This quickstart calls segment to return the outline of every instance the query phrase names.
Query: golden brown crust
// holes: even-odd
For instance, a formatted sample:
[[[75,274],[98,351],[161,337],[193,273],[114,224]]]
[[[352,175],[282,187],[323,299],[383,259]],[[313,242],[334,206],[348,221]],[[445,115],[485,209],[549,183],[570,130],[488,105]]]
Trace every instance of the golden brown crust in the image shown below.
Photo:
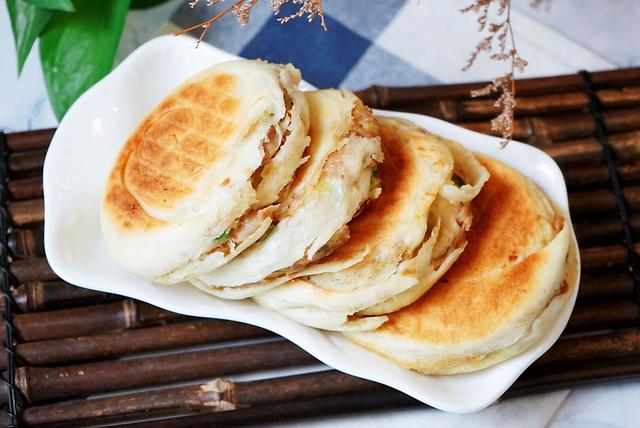
[[[378,331],[435,344],[459,343],[481,339],[492,332],[507,319],[513,315],[513,308],[521,307],[537,294],[537,286],[531,282],[549,261],[546,253],[537,252],[516,263],[509,257],[524,250],[538,238],[542,247],[550,241],[540,236],[539,223],[534,220],[541,215],[535,208],[531,194],[522,186],[525,179],[518,173],[496,161],[480,157],[481,161],[492,176],[471,204],[474,217],[473,227],[467,235],[468,243],[466,250],[445,276],[416,302],[392,314],[388,314],[389,320]],[[554,218],[542,221],[554,222]],[[477,275],[481,270],[483,275]]]
[[[201,171],[225,154],[222,149],[225,141],[239,126],[239,101],[232,96],[236,77],[226,74],[215,74],[187,84],[161,103],[140,125],[129,138],[123,151],[129,153],[123,173],[124,184],[140,201],[157,207],[172,208],[177,201],[193,192],[192,184],[198,180]]]
[[[521,256],[522,252],[530,248],[537,238],[541,222],[554,220],[543,216],[533,198],[537,196],[530,191],[532,185],[522,176],[503,164],[477,154],[479,161],[490,171],[490,178],[471,205],[474,222],[473,226],[467,234],[468,245],[458,261],[445,277],[450,280],[461,278],[477,276],[513,262]]]
[[[445,280],[441,280],[417,302],[397,312],[388,315],[390,320],[380,328],[381,330],[408,337],[413,337],[435,344],[457,343],[469,340],[477,340],[489,333],[505,319],[511,316],[513,307],[518,307],[535,293],[535,289],[530,283],[533,274],[545,264],[546,260],[537,253],[499,274],[472,281],[450,283]]]
[[[124,168],[130,155],[131,147],[126,147],[120,154],[111,172],[108,182],[104,206],[110,213],[114,219],[124,230],[137,229],[144,230],[163,225],[164,223],[148,215],[133,196],[129,192],[125,187],[123,181]]]
[[[166,223],[147,214],[140,203],[148,203],[155,207],[171,208],[177,201],[193,192],[192,183],[198,179],[200,171],[224,154],[222,148],[225,140],[236,128],[239,120],[238,101],[231,96],[235,85],[235,77],[228,74],[213,74],[189,83],[180,88],[161,103],[144,119],[128,139],[119,154],[108,181],[104,203],[104,207],[124,229],[148,230]]]
[[[378,165],[377,172],[383,188],[381,195],[375,200],[370,200],[357,217],[349,223],[349,239],[329,256],[322,259],[322,263],[330,263],[350,259],[364,251],[366,247],[389,235],[389,231],[396,225],[383,221],[393,215],[400,205],[406,205],[404,190],[416,183],[416,176],[422,176],[418,169],[420,164],[412,160],[413,152],[406,149],[406,145],[412,145],[411,139],[425,138],[424,136],[412,133],[393,124],[388,120],[384,126],[379,126],[382,147],[385,154],[385,160]]]

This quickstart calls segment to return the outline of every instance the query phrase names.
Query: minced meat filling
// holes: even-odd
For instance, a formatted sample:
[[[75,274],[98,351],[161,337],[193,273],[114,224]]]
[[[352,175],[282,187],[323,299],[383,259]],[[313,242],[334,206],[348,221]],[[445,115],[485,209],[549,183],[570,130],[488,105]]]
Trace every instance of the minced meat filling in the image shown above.
[[[378,123],[372,113],[371,109],[358,100],[353,108],[352,113],[350,132],[351,134],[367,138],[373,138],[379,135]]]

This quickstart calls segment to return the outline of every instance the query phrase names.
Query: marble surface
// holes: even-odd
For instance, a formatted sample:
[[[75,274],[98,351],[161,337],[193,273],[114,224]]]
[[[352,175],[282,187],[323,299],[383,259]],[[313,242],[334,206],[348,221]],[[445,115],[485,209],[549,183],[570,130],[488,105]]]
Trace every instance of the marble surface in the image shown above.
[[[311,422],[296,422],[285,425],[290,427],[307,426],[321,427],[418,426],[443,427],[578,427],[591,428],[640,426],[640,380],[631,382],[588,387],[519,398],[500,402],[479,413],[467,415],[453,415],[431,409],[417,409],[324,419]],[[582,62],[596,67],[640,65],[640,27],[636,24],[640,18],[640,8],[638,0],[586,0],[576,7],[576,0],[553,0],[554,13],[544,15],[543,11],[531,11],[527,6],[530,0],[516,0],[515,4],[526,29],[542,39],[547,36],[553,40],[553,45],[572,46],[581,45]],[[18,78],[12,38],[5,2],[0,2],[0,45],[5,47],[0,55],[0,93],[4,102],[0,108],[0,128],[6,132],[53,127],[57,123],[48,101],[36,47],[26,62],[22,75]],[[128,16],[124,34],[117,56],[119,61],[137,46],[154,36],[168,32],[176,28],[168,19],[178,6],[184,6],[184,0],[172,0],[163,6],[142,12],[133,12]],[[475,80],[487,72],[480,70],[459,78],[463,80]],[[428,2],[433,9],[444,8],[443,3]],[[551,73],[557,65],[549,64],[546,69]],[[439,10],[429,10],[435,16]],[[544,69],[545,65],[540,63],[536,66]]]

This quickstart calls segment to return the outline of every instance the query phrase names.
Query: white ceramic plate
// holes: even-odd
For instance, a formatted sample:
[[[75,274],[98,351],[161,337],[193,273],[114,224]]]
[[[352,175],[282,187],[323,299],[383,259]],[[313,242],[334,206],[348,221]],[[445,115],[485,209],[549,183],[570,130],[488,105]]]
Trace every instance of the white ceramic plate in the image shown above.
[[[45,226],[45,249],[51,267],[64,280],[82,287],[132,297],[171,311],[194,316],[227,319],[253,324],[270,330],[292,341],[328,365],[346,373],[386,384],[439,409],[460,413],[477,411],[493,403],[517,378],[523,371],[556,341],[568,320],[577,294],[577,283],[571,298],[554,325],[537,345],[517,357],[476,373],[448,376],[427,376],[403,369],[377,355],[346,340],[342,335],[313,329],[298,324],[248,301],[224,301],[203,293],[188,285],[159,286],[134,276],[115,263],[109,255],[101,234],[99,208],[107,175],[121,146],[140,120],[176,85],[202,69],[216,63],[237,58],[204,43],[196,51],[193,39],[164,36],[148,42],[133,53],[109,75],[86,92],[71,108],[60,124],[48,151],[44,168]],[[567,191],[561,172],[552,159],[537,149],[513,141],[506,149],[499,149],[499,139],[470,131],[437,119],[419,115],[378,111],[377,114],[392,115],[408,118],[432,132],[462,143],[471,150],[490,155],[516,168],[530,178],[562,209],[568,212]]]

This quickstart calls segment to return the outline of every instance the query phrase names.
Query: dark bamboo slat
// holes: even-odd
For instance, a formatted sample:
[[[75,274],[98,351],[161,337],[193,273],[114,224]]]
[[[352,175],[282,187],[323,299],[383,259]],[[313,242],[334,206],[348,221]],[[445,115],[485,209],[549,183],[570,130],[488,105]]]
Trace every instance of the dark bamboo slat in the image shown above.
[[[37,177],[33,177],[10,180],[7,185],[11,198],[17,200],[42,198],[43,193],[42,177],[38,176]]]
[[[566,329],[573,331],[598,330],[608,328],[631,327],[640,323],[640,308],[634,300],[630,299],[617,299],[609,301],[600,301],[580,304],[575,307]]]
[[[63,281],[38,281],[20,284],[12,290],[12,295],[18,307],[24,312],[29,312],[48,309],[56,309],[74,306],[80,306],[93,305],[121,299],[122,297],[117,295],[109,294],[74,286]]]
[[[501,112],[495,106],[495,98],[485,99],[457,100],[453,99],[425,100],[421,102],[397,107],[400,111],[409,111],[436,117],[452,122],[468,121],[493,118]],[[516,96],[517,108],[515,112],[516,117],[535,115],[548,115],[573,111],[582,111],[589,108],[589,98],[582,92],[568,92],[564,93],[524,96]],[[605,89],[596,91],[596,96],[605,108],[611,108],[632,107],[640,104],[640,87],[628,87],[617,89]]]
[[[72,402],[34,407],[27,410],[23,416],[25,422],[32,424],[41,424],[54,421],[63,422],[92,419],[98,416],[113,416],[140,413],[147,409],[151,411],[169,409],[177,410],[188,409],[204,412],[225,411],[265,404],[301,400],[347,393],[356,394],[380,388],[376,383],[331,370],[331,371],[249,382],[240,382],[234,383],[218,379],[197,385],[144,392],[77,403]],[[213,391],[218,391],[224,388],[227,393],[223,403],[206,402],[203,398]],[[164,398],[165,392],[170,397]]]
[[[100,424],[115,424],[115,426],[156,427],[174,426],[179,427],[223,427],[263,425],[270,422],[278,423],[284,420],[326,415],[339,415],[374,409],[380,411],[409,406],[416,407],[422,404],[399,392],[382,387],[373,389],[362,394],[340,394],[282,403],[271,403],[241,408],[236,411],[214,412],[204,410],[196,411],[192,409],[157,410],[151,413],[148,412],[87,419],[80,421],[70,421],[63,424],[47,424],[48,428],[94,427]]]
[[[640,361],[636,356],[624,359],[592,362],[585,364],[568,365],[564,370],[537,370],[525,373],[517,382],[517,387],[514,392],[518,395],[536,393],[553,389],[564,389],[588,384],[621,382],[627,380],[638,379],[640,371]]]
[[[43,199],[32,199],[20,201],[12,202],[8,205],[8,212],[14,224],[20,226],[36,223],[44,221],[44,203]]]
[[[62,423],[70,423],[99,417],[102,419],[110,417],[143,413],[155,413],[168,410],[172,412],[195,410],[208,412],[233,410],[235,387],[233,383],[219,379],[214,380],[201,384],[135,393],[127,395],[103,399],[38,406],[27,408],[22,416],[22,420],[29,425],[39,425],[53,422]]]
[[[563,171],[565,181],[569,190],[603,187],[609,185],[609,174],[605,165],[596,165],[594,166],[583,166],[579,168],[568,168]],[[621,165],[617,168],[620,180],[623,185],[634,184],[640,182],[640,162],[631,164]]]
[[[487,82],[470,83],[432,86],[392,87],[374,86],[357,93],[365,103],[373,107],[382,108],[388,108],[422,103],[431,100],[454,99],[470,99],[470,91],[479,89],[486,86]],[[517,83],[517,93],[522,96],[529,95],[555,94],[564,92],[579,91],[583,89],[583,81],[581,76],[577,74],[518,80]],[[640,83],[640,68],[591,73],[591,78],[596,88],[612,88],[616,89],[622,86],[632,86]]]
[[[608,217],[610,218],[586,220],[574,222],[574,228],[580,245],[584,246],[609,243],[613,240],[620,242],[623,236],[623,230],[621,221],[617,218],[613,217]],[[640,215],[633,214],[630,219],[630,223],[634,239],[638,238],[640,231]]]
[[[628,251],[623,245],[613,245],[611,246],[596,247],[581,249],[580,252],[582,268],[583,271],[598,271],[611,270],[624,267],[628,260]],[[636,243],[634,246],[636,252],[640,251],[640,243]]]
[[[45,255],[44,250],[44,229],[16,229],[8,236],[8,245],[14,257],[21,258],[25,258],[35,256],[41,257]]]
[[[135,423],[133,427],[176,427],[183,426],[196,427],[219,426],[245,426],[275,421],[350,413],[361,411],[379,411],[388,408],[424,407],[423,404],[395,390],[381,386],[377,388],[357,394],[350,393],[305,400],[274,403],[260,406],[250,407],[241,411],[209,413],[159,421]],[[636,357],[617,361],[615,365],[607,365],[597,362],[587,365],[569,366],[566,370],[559,372],[550,372],[545,376],[524,376],[505,394],[505,398],[566,387],[586,379],[590,383],[623,379],[639,371],[640,365]]]
[[[630,275],[626,273],[603,273],[598,274],[587,274],[582,276],[580,284],[578,298],[586,299],[593,298],[618,297],[623,295],[632,296],[634,289],[633,281]]]
[[[37,151],[33,151],[13,153],[9,155],[7,163],[11,173],[19,175],[31,174],[32,175],[41,173],[43,167],[46,154],[46,150],[39,150]]]
[[[545,144],[540,145],[539,148],[545,152],[561,165],[569,166],[577,163],[582,164],[589,163],[593,165],[601,165],[604,161],[601,145],[596,138],[592,137],[564,141],[563,143]],[[609,135],[609,142],[612,147],[615,154],[616,158],[622,161],[631,161],[640,158],[640,131],[633,131],[625,133]]]
[[[574,192],[570,194],[569,202],[571,214],[575,217],[589,215],[594,215],[609,212],[615,214],[617,207],[614,195],[608,188],[603,190]],[[640,210],[640,186],[630,186],[623,189],[623,195],[631,211]]]
[[[611,108],[627,106],[638,105],[638,101],[640,101],[640,87],[636,86],[630,86],[628,87],[623,87],[612,89],[608,89],[596,90],[596,96],[604,108]]]
[[[47,262],[46,258],[28,258],[30,259],[16,260],[10,264],[10,271],[18,283],[41,281],[45,281],[60,280]]]
[[[37,366],[85,361],[145,352],[236,340],[272,336],[268,331],[249,325],[220,320],[198,320],[123,331],[114,333],[88,336],[76,336],[67,338],[21,343],[16,346],[16,352],[27,364]]]
[[[256,406],[283,403],[294,403],[313,398],[338,396],[344,394],[349,394],[353,397],[379,390],[393,391],[391,389],[367,380],[354,377],[332,370],[327,371],[248,382],[228,382],[218,378],[198,385],[140,392],[85,401],[73,401],[33,407],[26,410],[23,416],[26,423],[37,424],[90,420],[98,416],[124,416],[128,418],[147,409],[151,411],[172,409],[174,412],[183,409],[202,412],[214,412],[235,410],[239,413]],[[555,365],[588,363],[608,358],[627,358],[640,355],[640,332],[637,328],[618,332],[601,334],[589,337],[580,337],[561,340],[534,365],[533,371],[544,366]],[[227,393],[223,403],[204,403],[202,393],[223,390]],[[527,380],[528,387],[533,386],[531,380]],[[520,387],[517,382],[514,388],[516,392]],[[616,350],[612,356],[610,351],[612,347]],[[168,397],[162,398],[165,393]]]
[[[592,117],[587,113],[570,113],[551,117],[535,117],[515,118],[513,128],[513,139],[535,144],[556,142],[570,139],[595,135],[595,124]],[[636,130],[640,128],[640,108],[631,108],[612,111],[604,111],[602,116],[609,133],[618,133]],[[485,120],[478,122],[462,122],[458,125],[479,132],[491,135],[500,135],[491,129],[491,124]]]
[[[48,146],[55,132],[55,129],[45,129],[43,130],[31,131],[9,134],[6,135],[7,148],[12,152],[18,152],[30,150],[46,149]]]
[[[79,307],[54,311],[49,311],[15,314],[13,321],[13,326],[20,340],[24,342],[82,336],[129,329],[142,326],[155,325],[188,318],[185,316],[162,310],[150,305],[129,299],[100,305]],[[0,330],[0,338],[4,338],[4,330]]]
[[[134,419],[141,422],[126,425],[130,427],[141,428],[153,428],[186,427],[193,428],[224,427],[245,427],[270,423],[277,424],[285,421],[318,417],[336,416],[364,412],[379,412],[392,409],[397,410],[408,408],[424,407],[424,405],[416,400],[395,390],[388,388],[380,387],[364,393],[358,394],[348,393],[294,401],[273,403],[240,409],[229,412],[209,412],[196,414],[192,413],[183,417],[171,418],[149,421],[141,417]]]
[[[636,327],[631,329],[583,337],[565,338],[557,342],[550,351],[543,355],[535,364],[539,366],[547,364],[560,364],[569,362],[578,364],[585,361],[631,357],[640,355],[640,331]]]
[[[185,352],[173,354],[124,360],[90,363],[60,367],[20,367],[16,374],[16,383],[31,403],[47,400],[84,396],[92,393],[113,391],[136,387],[154,385],[268,369],[317,364],[317,360],[290,342],[279,340],[274,342],[228,347],[210,350]]]
[[[377,412],[391,408],[395,409],[425,407],[421,403],[397,391],[382,386],[370,391],[357,394],[346,393],[333,396],[267,404],[248,408],[232,412],[218,412],[191,414],[184,417],[134,423],[126,426],[138,428],[168,428],[188,426],[192,428],[218,426],[230,427],[235,426],[246,426],[302,418],[310,418],[329,415],[334,416],[369,411]],[[526,374],[505,394],[505,398],[567,387],[583,382],[593,383],[623,379],[640,372],[640,364],[636,358],[617,360],[615,365],[606,365],[595,363],[588,366],[575,366],[561,372],[551,372],[546,375],[527,378]]]
[[[193,413],[180,417],[149,421],[139,417],[137,423],[131,423],[126,426],[140,428],[201,427],[222,426],[227,427],[238,426],[242,427],[301,418],[310,418],[329,415],[334,416],[369,411],[377,412],[392,408],[396,409],[424,407],[421,403],[395,390],[381,386],[368,391],[364,391],[358,394],[349,393],[301,400],[273,403],[226,412]],[[637,359],[621,360],[613,367],[597,363],[587,366],[571,367],[560,374],[553,372],[549,376],[533,378],[525,378],[521,381],[517,381],[513,388],[505,394],[505,398],[554,389],[559,389],[577,383],[586,378],[589,383],[623,379],[637,372],[640,368]],[[129,415],[124,420],[129,421]]]

